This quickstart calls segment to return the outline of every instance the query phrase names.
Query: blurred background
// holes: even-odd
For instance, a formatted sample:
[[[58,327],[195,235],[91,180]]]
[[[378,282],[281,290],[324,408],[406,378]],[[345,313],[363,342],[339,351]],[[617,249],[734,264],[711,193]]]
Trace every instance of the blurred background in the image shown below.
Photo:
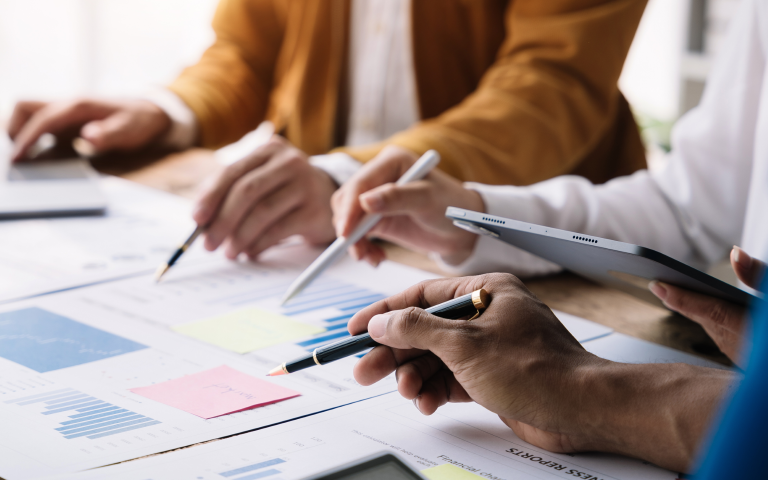
[[[194,62],[214,38],[209,24],[218,0],[0,0],[0,122],[8,117],[15,102],[20,99],[52,99],[83,95],[128,95],[140,93],[153,85],[165,85],[185,66]],[[680,115],[698,103],[712,57],[719,49],[729,20],[740,0],[650,0],[621,78],[621,87],[635,110],[651,150],[668,149],[670,127]]]

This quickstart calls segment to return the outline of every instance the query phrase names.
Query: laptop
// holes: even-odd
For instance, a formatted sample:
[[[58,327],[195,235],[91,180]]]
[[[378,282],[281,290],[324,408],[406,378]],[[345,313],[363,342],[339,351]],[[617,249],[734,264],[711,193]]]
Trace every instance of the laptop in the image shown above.
[[[92,168],[87,160],[79,159],[33,161],[11,164],[10,157],[12,144],[7,135],[1,134],[0,139],[0,219],[104,214],[107,207],[107,199],[99,187],[98,173]]]

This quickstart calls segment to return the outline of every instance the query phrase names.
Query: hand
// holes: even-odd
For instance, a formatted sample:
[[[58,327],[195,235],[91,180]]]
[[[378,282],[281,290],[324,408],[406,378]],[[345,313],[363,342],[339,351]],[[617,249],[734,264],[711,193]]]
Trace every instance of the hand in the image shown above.
[[[652,282],[649,288],[669,309],[682,315],[700,324],[715,342],[723,353],[729,357],[735,364],[745,368],[747,339],[745,338],[747,322],[747,311],[744,307],[713,297],[693,292],[661,282]],[[766,269],[764,264],[758,260],[752,258],[745,252],[738,247],[733,247],[730,257],[732,267],[740,280],[746,285],[756,289]]]
[[[365,356],[354,368],[354,377],[362,385],[374,384],[395,370],[399,391],[405,398],[412,399],[419,410],[428,415],[447,402],[476,402],[495,413],[523,439],[551,451],[570,452],[587,448],[583,437],[589,430],[578,426],[582,413],[577,391],[586,371],[604,361],[585,351],[548,308],[523,286],[517,278],[503,273],[482,276],[430,281],[414,286],[400,294],[374,304],[355,315],[348,326],[353,335],[367,330],[376,341],[388,346],[377,347]],[[470,321],[441,319],[411,306],[428,307],[481,288],[486,289],[493,301],[477,320]]]
[[[448,263],[457,264],[467,259],[473,251],[477,236],[455,227],[445,216],[446,207],[451,206],[480,211],[485,209],[482,199],[478,193],[464,188],[460,182],[440,171],[434,170],[422,180],[398,187],[395,183],[419,158],[412,151],[389,145],[375,158],[361,169],[333,195],[332,203],[337,236],[346,236],[352,232],[365,213],[379,213],[386,217],[367,235],[387,240],[417,251],[439,253]],[[383,250],[365,238],[350,248],[350,254],[357,259],[364,259],[375,266],[386,257]]]
[[[294,147],[282,137],[276,136],[265,145],[259,148],[247,157],[227,167],[204,192],[197,204],[193,218],[200,225],[208,225],[205,237],[205,248],[212,251],[225,243],[225,255],[232,260],[243,252],[254,260],[262,251],[292,235],[302,235],[309,242],[315,244],[327,243],[335,239],[331,221],[330,199],[337,186],[325,172],[310,165],[306,154]]]
[[[171,122],[165,112],[153,103],[145,100],[110,100],[82,99],[81,100],[54,102],[20,102],[16,105],[9,124],[9,134],[15,143],[11,161],[19,161],[25,157],[30,147],[45,133],[54,134],[59,141],[67,141],[79,136],[90,142],[95,147],[97,154],[112,150],[135,150],[146,146],[169,129]]]
[[[363,357],[354,368],[355,379],[362,385],[370,385],[395,371],[399,394],[412,400],[421,413],[429,415],[444,403],[474,401],[495,413],[523,440],[553,452],[601,451],[633,456],[676,471],[686,471],[696,456],[714,413],[718,410],[724,394],[735,382],[731,372],[682,364],[620,364],[601,359],[585,351],[544,304],[539,301],[512,275],[492,274],[475,277],[443,279],[421,283],[399,294],[371,305],[356,314],[349,323],[349,333],[356,334],[368,330],[374,340],[382,344]],[[486,289],[491,297],[490,306],[474,321],[446,320],[430,315],[420,308],[440,303],[480,288]]]

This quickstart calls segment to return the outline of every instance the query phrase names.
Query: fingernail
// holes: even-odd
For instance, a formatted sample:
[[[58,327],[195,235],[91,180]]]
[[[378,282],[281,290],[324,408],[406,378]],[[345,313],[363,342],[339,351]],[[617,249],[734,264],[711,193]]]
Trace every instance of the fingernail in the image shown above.
[[[384,206],[384,202],[383,198],[379,195],[375,193],[370,193],[361,195],[360,200],[361,204],[365,207],[366,210],[375,212],[381,210]]]
[[[652,281],[649,285],[649,290],[662,301],[665,301],[668,295],[668,291],[663,284],[657,281]]]
[[[383,337],[385,335],[388,322],[391,316],[391,312],[386,314],[382,314],[376,315],[372,317],[368,325],[368,332],[374,339]]]
[[[750,269],[752,262],[752,258],[738,246],[734,246],[732,252],[734,262],[746,269]]]
[[[337,238],[338,238],[342,237],[344,232],[346,229],[346,222],[341,221],[343,222],[339,222],[336,228],[336,234]]]
[[[81,136],[90,141],[101,135],[103,129],[97,124],[89,124],[85,125],[81,131]]]
[[[359,253],[357,249],[353,247],[349,249],[349,253],[353,260],[358,261],[360,260],[360,256]]]

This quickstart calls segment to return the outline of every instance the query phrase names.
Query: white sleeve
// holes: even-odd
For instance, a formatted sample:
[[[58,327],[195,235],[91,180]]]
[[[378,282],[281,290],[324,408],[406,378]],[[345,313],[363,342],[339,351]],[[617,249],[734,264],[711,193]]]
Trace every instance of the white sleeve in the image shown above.
[[[198,123],[194,113],[181,98],[169,90],[164,88],[159,88],[148,91],[141,97],[155,104],[167,114],[171,121],[171,125],[169,130],[158,142],[161,146],[177,150],[182,150],[190,148],[194,146],[196,142],[198,130]]]
[[[732,245],[741,243],[753,164],[753,157],[766,54],[762,49],[756,0],[742,2],[740,11],[732,21],[731,32],[720,56],[714,64],[701,105],[685,115],[675,127],[673,134],[673,153],[666,167],[651,173],[646,170],[596,186],[581,177],[563,176],[528,187],[502,187],[473,184],[465,185],[480,193],[490,214],[645,246],[697,267],[703,267],[722,259]],[[457,273],[503,270],[522,275],[534,275],[552,270],[551,265],[493,239],[480,238],[470,259],[459,266],[441,265]]]
[[[518,220],[646,246],[678,258],[684,256],[683,250],[675,247],[685,243],[685,238],[667,201],[647,171],[643,170],[632,175],[615,179],[597,187],[584,178],[575,176],[562,176],[527,187],[495,186],[467,183],[465,187],[478,191],[484,200],[487,213]],[[460,265],[452,266],[440,261],[440,266],[453,273],[476,273],[492,271],[505,271],[521,276],[533,276],[551,273],[560,269],[553,264],[490,237],[480,237],[471,257]]]
[[[337,152],[330,154],[310,156],[310,164],[324,171],[340,186],[348,180],[364,165],[346,153]]]

